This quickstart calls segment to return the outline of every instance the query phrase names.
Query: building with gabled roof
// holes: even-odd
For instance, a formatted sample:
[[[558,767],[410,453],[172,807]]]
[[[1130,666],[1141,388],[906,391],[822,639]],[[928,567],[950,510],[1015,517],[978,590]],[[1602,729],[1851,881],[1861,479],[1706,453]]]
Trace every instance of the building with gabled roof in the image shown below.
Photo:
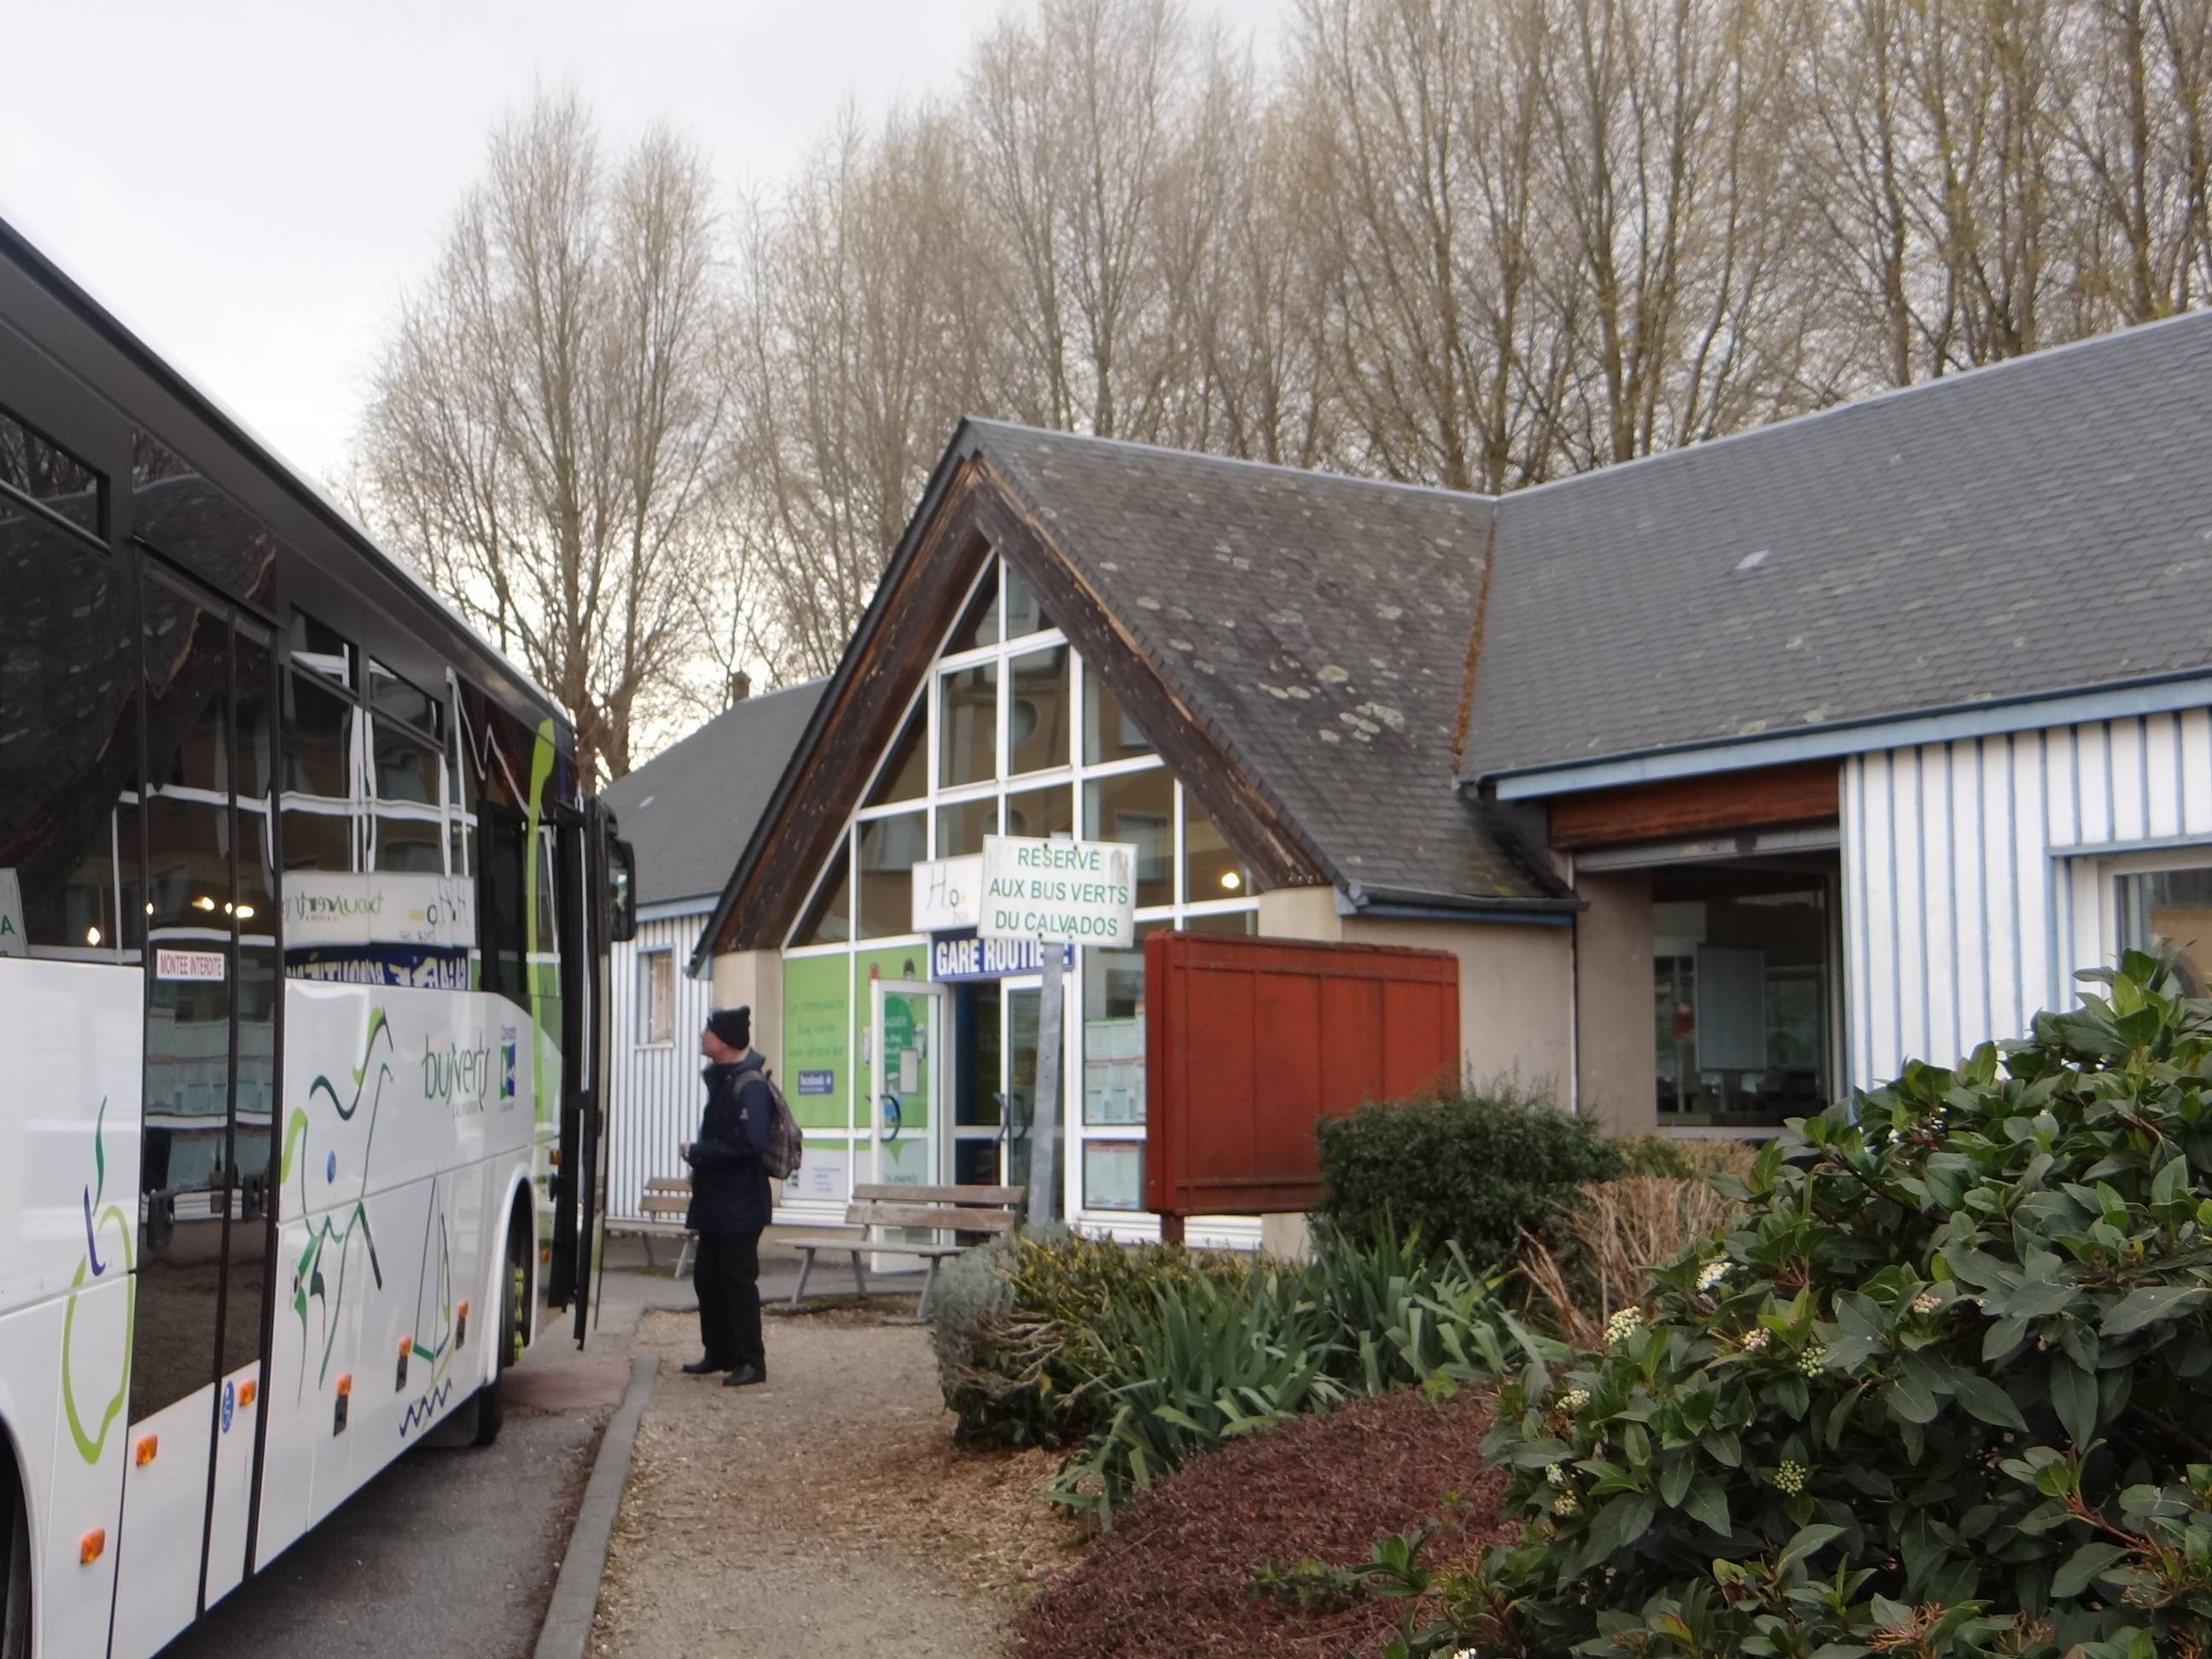
[[[1495,499],[967,420],[958,428],[697,944],[696,968],[765,1015],[826,1166],[924,1181],[1018,1178],[1036,1058],[1034,962],[984,979],[943,979],[916,884],[996,832],[1127,841],[1140,848],[1139,926],[1435,946],[1458,957],[1467,1076],[1512,1073],[1626,1132],[1754,1133],[1921,1056],[1942,1060],[2068,997],[2069,975],[2128,945],[2212,926],[2212,611],[2201,584],[2212,529],[2212,316],[2193,315]],[[1142,957],[1083,951],[1061,1064],[1072,1110],[1066,1205],[1089,1224],[1140,1232]],[[915,1032],[950,1061],[908,1061]]]

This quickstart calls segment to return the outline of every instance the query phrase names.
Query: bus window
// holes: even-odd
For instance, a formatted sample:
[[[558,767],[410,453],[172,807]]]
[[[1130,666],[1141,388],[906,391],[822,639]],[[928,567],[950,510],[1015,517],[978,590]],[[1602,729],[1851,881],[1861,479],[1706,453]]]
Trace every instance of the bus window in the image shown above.
[[[100,475],[62,448],[52,443],[4,410],[0,410],[0,489],[29,501],[94,536],[101,532]]]
[[[9,489],[0,489],[0,957],[30,955],[112,962],[134,959],[143,914],[122,915],[118,885],[135,884],[139,860],[134,821],[128,842],[121,835],[125,815],[136,805],[138,737],[131,597],[110,555],[51,521]],[[0,478],[38,482],[18,459],[0,463]]]
[[[480,957],[478,989],[503,995],[527,1011],[530,1006],[526,975],[526,890],[527,842],[526,824],[519,817],[495,807],[484,808],[478,824],[477,912]]]

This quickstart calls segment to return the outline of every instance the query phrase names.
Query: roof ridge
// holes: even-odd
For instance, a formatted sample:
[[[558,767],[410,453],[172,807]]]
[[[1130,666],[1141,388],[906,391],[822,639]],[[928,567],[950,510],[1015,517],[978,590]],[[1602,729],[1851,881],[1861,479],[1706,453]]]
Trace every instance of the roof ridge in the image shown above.
[[[1577,485],[1753,441],[1810,423],[1838,418],[1906,399],[1933,396],[2004,375],[2008,371],[2051,370],[2058,361],[2090,349],[2109,349],[2150,333],[2184,325],[2212,324],[2212,309],[2195,309],[2045,347],[1902,386],[1887,387],[1770,422],[1513,489],[1495,499],[1502,503]]]
[[[963,422],[979,433],[997,430],[1051,441],[1068,441],[1103,447],[1113,447],[1175,459],[1404,493],[1440,496],[1453,501],[1496,503],[1501,497],[1481,492],[1451,489],[1446,486],[1376,477],[1319,467],[1305,467],[1158,443],[1053,428],[969,415]]]
[[[613,791],[675,755],[697,739],[704,737],[728,717],[751,709],[755,709],[794,693],[817,690],[826,683],[826,677],[817,677],[738,700],[686,732],[665,748],[609,785],[603,793]]]

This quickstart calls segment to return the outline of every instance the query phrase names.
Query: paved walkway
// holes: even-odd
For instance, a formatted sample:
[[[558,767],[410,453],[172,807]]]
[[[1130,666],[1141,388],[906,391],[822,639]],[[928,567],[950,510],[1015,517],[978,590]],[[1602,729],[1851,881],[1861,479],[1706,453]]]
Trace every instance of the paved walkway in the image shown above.
[[[737,1391],[676,1370],[696,1352],[696,1323],[686,1316],[650,1314],[639,1329],[639,1352],[662,1355],[662,1369],[641,1432],[604,1587],[592,1651],[595,1659],[665,1659],[665,1656],[896,1655],[902,1659],[988,1659],[1000,1653],[1011,1605],[1006,1595],[971,1586],[950,1568],[941,1515],[928,1515],[928,1470],[920,1495],[875,1477],[887,1459],[909,1468],[945,1453],[949,1438],[925,1331],[885,1322],[881,1303],[871,1310],[771,1318],[767,1331],[770,1382]],[[1036,1468],[1024,1465],[1010,1495],[1012,1506],[1029,1505]]]

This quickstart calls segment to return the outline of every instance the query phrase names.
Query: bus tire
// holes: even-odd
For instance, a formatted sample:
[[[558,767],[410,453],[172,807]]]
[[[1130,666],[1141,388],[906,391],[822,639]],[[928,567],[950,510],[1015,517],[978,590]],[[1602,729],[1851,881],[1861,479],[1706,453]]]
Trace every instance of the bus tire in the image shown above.
[[[4,1528],[4,1538],[0,1538],[0,1659],[31,1659],[33,1627],[33,1583],[31,1542],[23,1482],[0,1440],[0,1528]]]
[[[494,1329],[493,1376],[478,1393],[472,1445],[487,1448],[495,1443],[504,1425],[504,1403],[500,1386],[507,1368],[520,1358],[527,1333],[529,1232],[526,1219],[520,1213],[511,1219],[500,1285],[499,1320]]]

